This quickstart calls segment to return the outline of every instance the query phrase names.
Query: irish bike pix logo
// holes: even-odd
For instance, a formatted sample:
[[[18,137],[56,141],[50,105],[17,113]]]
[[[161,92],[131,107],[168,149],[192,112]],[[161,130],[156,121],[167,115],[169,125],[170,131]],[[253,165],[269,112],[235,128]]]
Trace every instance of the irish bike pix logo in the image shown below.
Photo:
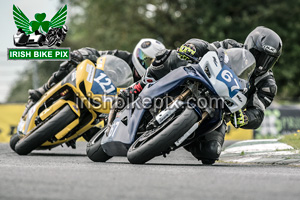
[[[65,39],[68,31],[68,28],[66,24],[67,14],[67,5],[62,6],[54,16],[50,20],[46,20],[46,13],[36,13],[33,20],[30,20],[21,9],[17,6],[13,4],[13,17],[15,24],[17,28],[17,33],[13,35],[13,42],[16,47],[24,47],[22,48],[8,48],[8,60],[69,60],[70,48],[58,48],[62,43]]]

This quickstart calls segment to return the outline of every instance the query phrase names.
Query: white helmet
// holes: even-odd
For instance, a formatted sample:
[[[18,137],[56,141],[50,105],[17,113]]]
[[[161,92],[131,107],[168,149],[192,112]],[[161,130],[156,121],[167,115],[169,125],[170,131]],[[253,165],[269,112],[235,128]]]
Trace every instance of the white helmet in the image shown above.
[[[146,71],[146,70],[151,64],[157,53],[164,49],[165,49],[165,47],[162,43],[157,40],[148,38],[144,38],[146,39],[141,39],[137,45],[136,46],[133,52],[132,58],[133,66],[134,64],[136,70],[141,77],[143,76]]]

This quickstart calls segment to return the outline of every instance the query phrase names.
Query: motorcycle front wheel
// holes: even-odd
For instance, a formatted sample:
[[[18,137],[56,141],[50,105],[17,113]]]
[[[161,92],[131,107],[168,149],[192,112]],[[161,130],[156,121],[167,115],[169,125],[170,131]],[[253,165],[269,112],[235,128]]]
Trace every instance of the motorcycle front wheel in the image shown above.
[[[101,145],[101,140],[106,131],[106,127],[104,127],[88,142],[86,150],[87,155],[89,159],[95,162],[105,162],[111,158],[113,157],[108,155],[104,152],[104,151]]]
[[[15,151],[15,147],[17,143],[20,139],[20,136],[17,134],[13,134],[10,139],[10,146],[13,151]]]
[[[44,124],[42,125],[38,128],[34,132],[27,136],[25,136],[16,143],[15,148],[15,152],[19,154],[20,155],[26,155],[43,144],[45,142],[50,139],[72,122],[77,118],[77,116],[67,104],[63,108]]]
[[[193,109],[186,108],[183,112],[176,117],[164,123],[171,123],[165,127],[161,128],[162,125],[152,130],[146,132],[142,135],[132,144],[127,153],[127,157],[130,163],[135,164],[143,164],[155,157],[160,155],[167,150],[181,137],[198,121],[198,116]]]

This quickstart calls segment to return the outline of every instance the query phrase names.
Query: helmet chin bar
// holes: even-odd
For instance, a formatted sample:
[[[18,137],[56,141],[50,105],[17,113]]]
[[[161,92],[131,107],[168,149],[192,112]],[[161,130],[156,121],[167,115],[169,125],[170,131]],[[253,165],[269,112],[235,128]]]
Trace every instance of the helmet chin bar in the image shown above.
[[[138,78],[139,80],[141,77],[137,71],[138,70],[134,69],[134,77]]]
[[[259,76],[267,72],[269,70],[266,70],[261,66],[257,67],[256,67],[254,71],[254,75],[257,76]]]

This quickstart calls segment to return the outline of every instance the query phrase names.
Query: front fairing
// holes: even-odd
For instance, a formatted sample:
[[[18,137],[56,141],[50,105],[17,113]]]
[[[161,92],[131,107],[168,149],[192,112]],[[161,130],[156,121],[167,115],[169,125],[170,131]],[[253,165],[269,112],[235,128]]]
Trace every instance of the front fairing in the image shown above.
[[[148,97],[152,100],[156,97],[158,97],[168,92],[177,87],[183,83],[188,79],[193,80],[200,82],[207,88],[211,91],[216,94],[216,93],[212,85],[202,74],[204,73],[201,68],[198,67],[198,64],[193,64],[195,65],[190,65],[185,67],[181,67],[174,70],[165,76],[156,83],[152,85],[153,84],[148,84],[143,90],[140,94],[139,97],[143,98]]]
[[[176,88],[182,84],[187,80],[192,80],[200,82],[214,94],[216,95],[216,93],[210,82],[205,78],[201,75],[202,71],[200,67],[199,69],[197,63],[196,65],[192,65],[184,67],[177,68],[165,76],[156,83],[154,85],[148,84],[143,90],[140,94],[138,100],[134,103],[140,108],[138,112],[134,112],[133,115],[137,114],[142,115],[143,113],[144,107],[150,107],[149,102],[153,102],[156,97],[162,96]],[[129,124],[129,128],[130,132],[135,132],[140,121],[141,116],[134,116],[132,120],[131,120]]]
[[[247,67],[239,71],[237,70],[238,66],[233,67],[229,62],[231,57],[223,53],[225,52],[218,52],[219,54],[213,51],[210,51],[203,57],[199,63],[200,67],[204,73],[204,75],[209,81],[218,95],[218,97],[224,101],[224,104],[229,112],[233,113],[241,109],[246,103],[247,99],[244,93],[247,90],[245,82],[240,79],[236,74],[237,72],[241,74]],[[240,52],[238,53],[243,54],[243,49],[235,49],[234,53]],[[238,61],[233,63],[239,63]],[[241,58],[242,56],[238,57]]]
[[[206,54],[198,64],[190,65],[178,68],[172,71],[154,84],[147,84],[136,101],[130,104],[128,108],[114,120],[112,128],[108,134],[102,138],[101,144],[107,154],[112,156],[117,155],[126,155],[127,149],[134,141],[142,118],[146,110],[150,108],[155,98],[163,96],[181,85],[188,80],[192,80],[201,83],[201,86],[207,89],[211,95],[217,98],[234,99],[234,103],[238,101],[241,94],[240,90],[241,86],[235,81],[239,79],[232,70],[222,62],[222,65],[216,52],[210,52]],[[197,136],[200,136],[213,130],[221,124],[223,120],[223,107],[222,102],[218,101],[218,106],[210,113],[210,117],[204,121],[196,131]],[[242,98],[242,102],[231,107],[231,111],[240,107],[244,102]],[[203,111],[197,110],[201,113]]]
[[[121,113],[113,122],[112,128],[107,136],[104,136],[101,142],[103,147],[109,155],[123,155],[124,152],[120,153],[115,146],[116,144],[124,150],[124,145],[119,145],[120,143],[125,144],[125,146],[131,145],[134,142],[137,130],[141,120],[145,112],[146,108],[149,108],[149,102],[153,102],[154,99],[167,93],[178,87],[188,79],[193,80],[200,82],[212,91],[212,93],[216,94],[212,86],[201,74],[201,68],[197,68],[200,70],[200,74],[196,69],[198,65],[192,65],[190,66],[177,68],[171,72],[154,84],[148,84],[143,90],[140,94],[138,99],[134,102],[129,105],[126,110]],[[126,119],[126,127],[125,127],[121,119]],[[218,114],[215,116],[219,116],[222,114]],[[214,121],[220,120],[219,118]],[[148,101],[144,101],[145,98]]]

